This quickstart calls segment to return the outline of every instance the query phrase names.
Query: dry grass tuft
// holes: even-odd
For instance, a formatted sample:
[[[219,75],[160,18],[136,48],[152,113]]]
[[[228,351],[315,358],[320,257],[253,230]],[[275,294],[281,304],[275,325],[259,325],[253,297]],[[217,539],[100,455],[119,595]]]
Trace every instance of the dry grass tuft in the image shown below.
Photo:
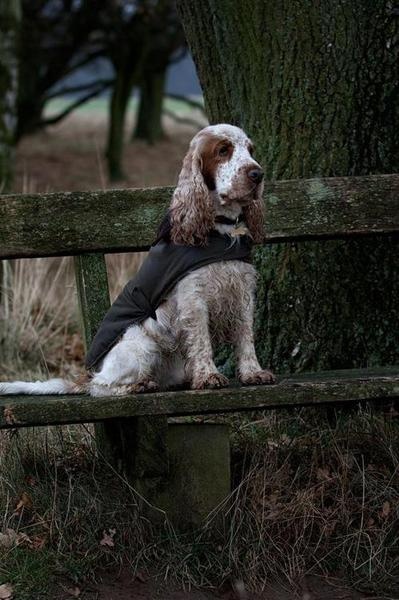
[[[90,427],[73,426],[20,431],[16,435],[2,433],[0,439],[0,581],[11,581],[19,599],[46,598],[55,580],[66,577],[70,580],[82,582],[97,568],[117,567],[125,557],[127,548],[134,553],[145,545],[144,537],[149,540],[151,527],[140,514],[138,508],[138,496],[128,484],[123,482],[111,467],[102,463],[95,454]]]
[[[202,530],[180,536],[166,521],[157,525],[150,522],[141,509],[140,497],[126,480],[103,458],[96,453],[90,428],[79,426],[21,431],[17,435],[2,434],[0,450],[0,495],[1,533],[11,532],[14,542],[8,548],[0,543],[0,578],[21,586],[28,590],[35,585],[42,569],[50,564],[52,570],[46,575],[48,587],[60,575],[76,582],[87,582],[98,569],[129,564],[132,573],[155,569],[159,576],[188,588],[220,586],[224,582],[243,581],[247,588],[260,591],[274,581],[281,581],[288,588],[298,586],[309,575],[335,574],[358,589],[375,593],[376,598],[397,598],[399,591],[399,582],[396,575],[399,562],[399,448],[398,423],[383,416],[364,412],[348,414],[334,427],[330,427],[327,420],[307,409],[295,414],[264,417],[254,425],[247,421],[236,422],[234,460],[236,487],[230,498],[211,515]],[[31,565],[21,572],[21,563]]]
[[[292,583],[311,573],[342,573],[357,588],[383,593],[399,593],[399,581],[397,577],[399,562],[399,460],[398,423],[384,416],[362,411],[341,417],[335,428],[330,426],[322,414],[303,409],[295,414],[279,416],[277,422],[266,420],[263,426],[257,424],[258,434],[241,459],[242,469],[234,502],[233,517],[229,533],[229,562],[234,564],[238,575],[246,579],[253,587],[258,588],[267,580],[284,577]],[[259,427],[264,441],[263,445],[259,443]]]
[[[0,312],[0,361],[2,378],[46,376],[51,372],[66,373],[69,369],[70,360],[77,351],[79,344],[76,334],[77,311],[76,298],[73,287],[72,259],[39,259],[10,261],[3,261]]]

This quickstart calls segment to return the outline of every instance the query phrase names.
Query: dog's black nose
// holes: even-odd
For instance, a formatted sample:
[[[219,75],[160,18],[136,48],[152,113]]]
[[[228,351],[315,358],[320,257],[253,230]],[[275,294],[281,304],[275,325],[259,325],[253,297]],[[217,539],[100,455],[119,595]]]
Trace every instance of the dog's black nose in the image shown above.
[[[250,180],[257,184],[258,184],[262,181],[264,174],[262,170],[257,168],[249,170],[247,174]]]

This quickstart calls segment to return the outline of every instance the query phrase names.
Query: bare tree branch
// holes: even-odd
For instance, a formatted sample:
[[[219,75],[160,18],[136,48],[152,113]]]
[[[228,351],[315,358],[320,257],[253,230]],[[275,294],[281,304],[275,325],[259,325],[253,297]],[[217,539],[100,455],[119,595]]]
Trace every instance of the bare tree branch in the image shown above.
[[[61,112],[54,116],[47,119],[41,120],[39,124],[42,127],[55,124],[61,120],[77,108],[98,95],[107,88],[110,87],[110,84],[104,84],[96,90],[77,100]]]
[[[164,108],[162,112],[166,115],[171,118],[176,122],[180,124],[189,125],[194,127],[199,130],[203,127],[203,124],[193,119],[186,117],[181,117],[172,111],[168,109]]]
[[[179,52],[170,60],[169,65],[177,63],[185,57],[188,51],[188,50],[187,46],[183,46]]]
[[[56,91],[51,94],[46,95],[46,101],[50,100],[57,97],[65,95],[82,91],[88,91],[101,85],[112,86],[116,80],[113,79],[102,79],[96,80],[91,83],[78,85],[75,86],[62,88]]]
[[[79,62],[73,63],[64,71],[63,76],[64,77],[86,65],[97,58],[98,58],[105,55],[103,49],[100,49],[86,56],[86,57]]]
[[[184,96],[176,94],[167,93],[166,96],[169,98],[183,102],[194,108],[198,109],[205,114],[204,105],[200,102],[196,101]]]

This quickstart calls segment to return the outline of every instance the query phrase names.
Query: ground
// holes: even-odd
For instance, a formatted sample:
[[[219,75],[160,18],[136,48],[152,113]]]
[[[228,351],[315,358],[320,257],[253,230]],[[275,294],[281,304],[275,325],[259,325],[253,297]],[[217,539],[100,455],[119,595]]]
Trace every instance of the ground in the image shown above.
[[[216,593],[198,590],[185,591],[181,589],[171,587],[165,588],[162,582],[152,579],[140,578],[132,579],[127,571],[118,575],[114,575],[111,582],[88,586],[87,591],[81,590],[78,586],[64,587],[64,591],[55,600],[70,600],[75,597],[85,600],[366,600],[366,596],[362,596],[343,587],[338,580],[311,578],[294,590],[287,585],[280,584],[268,585],[260,594],[254,594],[246,591],[241,582],[239,582]]]
[[[165,139],[152,146],[142,141],[131,142],[130,136],[133,126],[133,119],[129,119],[126,131],[126,144],[123,163],[125,177],[123,181],[109,183],[104,156],[106,140],[106,102],[98,99],[73,113],[59,124],[22,140],[17,149],[16,164],[16,175],[13,188],[15,192],[41,192],[102,189],[113,187],[146,187],[158,185],[171,185],[175,183],[189,142],[195,132],[205,124],[204,117],[199,114],[195,115],[199,126],[175,124],[169,117],[165,119]]]

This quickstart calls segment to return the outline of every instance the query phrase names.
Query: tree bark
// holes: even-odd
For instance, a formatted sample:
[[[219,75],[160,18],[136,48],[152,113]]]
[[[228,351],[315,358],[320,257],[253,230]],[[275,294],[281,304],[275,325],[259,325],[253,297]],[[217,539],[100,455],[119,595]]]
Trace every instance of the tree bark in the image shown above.
[[[0,193],[7,189],[11,183],[13,166],[13,152],[15,140],[16,120],[17,76],[18,71],[17,50],[18,28],[20,17],[20,6],[18,0],[4,0],[0,5]]]
[[[141,91],[138,112],[137,121],[133,135],[133,139],[143,139],[152,145],[164,137],[162,125],[162,112],[166,74],[166,67],[165,70],[160,72],[147,74],[144,79],[140,87]]]
[[[385,0],[320,0],[310,3],[305,0],[178,0],[178,7],[204,92],[206,109],[211,122],[230,122],[241,126],[255,139],[257,155],[264,167],[268,179],[398,172],[399,165],[399,17],[397,8]],[[385,240],[289,244],[265,248],[257,252],[256,261],[260,274],[258,290],[258,349],[263,362],[280,371],[291,371],[391,364],[398,361],[398,247],[395,239]]]

